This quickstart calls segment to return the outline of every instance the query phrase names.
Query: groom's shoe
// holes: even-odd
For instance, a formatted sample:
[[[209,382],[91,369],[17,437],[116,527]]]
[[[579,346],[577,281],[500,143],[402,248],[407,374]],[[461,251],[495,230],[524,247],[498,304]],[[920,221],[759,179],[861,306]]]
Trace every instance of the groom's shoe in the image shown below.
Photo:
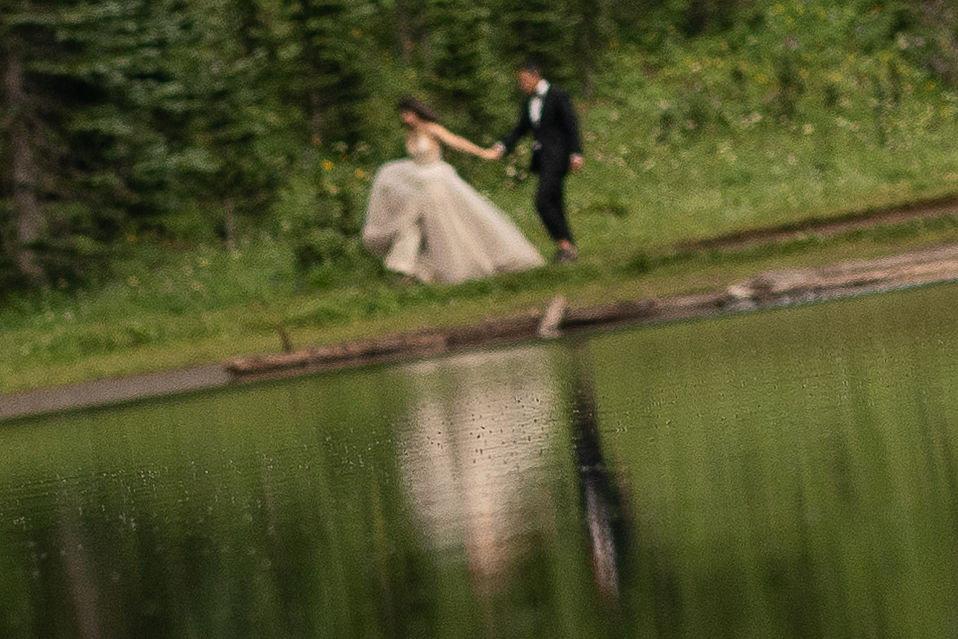
[[[578,257],[578,253],[575,246],[571,246],[567,247],[560,247],[557,251],[554,260],[555,264],[568,264],[575,263]]]

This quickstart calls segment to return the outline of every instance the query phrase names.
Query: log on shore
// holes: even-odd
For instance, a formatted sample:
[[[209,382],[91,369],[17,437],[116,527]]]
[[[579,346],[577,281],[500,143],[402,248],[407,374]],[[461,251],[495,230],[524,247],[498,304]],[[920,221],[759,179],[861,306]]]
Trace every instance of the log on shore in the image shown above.
[[[394,334],[375,339],[357,340],[336,344],[316,346],[289,352],[264,354],[238,357],[227,362],[226,367],[229,372],[237,376],[255,375],[283,370],[312,368],[317,366],[343,364],[366,361],[372,361],[400,354],[404,355],[421,353],[425,354],[444,351],[447,347],[446,336],[437,332],[421,332],[423,333]]]
[[[248,379],[436,354],[468,348],[559,337],[572,332],[628,325],[644,325],[698,318],[890,289],[958,279],[958,246],[949,246],[878,260],[848,262],[828,267],[789,269],[765,272],[721,290],[668,297],[620,301],[580,308],[570,308],[563,297],[555,295],[543,310],[533,309],[517,316],[491,319],[468,325],[388,335],[384,337],[309,348],[291,352],[239,357],[227,362],[226,369],[238,379]]]

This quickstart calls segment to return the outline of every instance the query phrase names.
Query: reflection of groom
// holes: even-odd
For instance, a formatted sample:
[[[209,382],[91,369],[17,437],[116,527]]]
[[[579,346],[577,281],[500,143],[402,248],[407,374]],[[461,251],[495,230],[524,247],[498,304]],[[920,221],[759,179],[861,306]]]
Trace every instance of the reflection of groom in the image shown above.
[[[536,63],[525,63],[517,74],[519,87],[529,97],[524,101],[518,122],[511,132],[496,144],[500,157],[511,152],[520,138],[531,131],[535,138],[531,170],[540,176],[535,201],[536,209],[547,231],[557,247],[556,262],[574,262],[577,258],[577,251],[567,224],[564,202],[564,179],[569,170],[577,171],[584,166],[577,118],[568,93],[544,80],[541,69]]]

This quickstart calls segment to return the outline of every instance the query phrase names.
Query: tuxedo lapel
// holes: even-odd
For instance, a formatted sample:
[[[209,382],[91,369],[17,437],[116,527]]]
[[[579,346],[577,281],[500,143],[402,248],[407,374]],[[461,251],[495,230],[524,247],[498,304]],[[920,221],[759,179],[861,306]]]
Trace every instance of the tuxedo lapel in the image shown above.
[[[542,96],[542,104],[540,117],[536,128],[547,128],[554,125],[554,116],[555,104],[553,87],[551,85],[546,93]]]

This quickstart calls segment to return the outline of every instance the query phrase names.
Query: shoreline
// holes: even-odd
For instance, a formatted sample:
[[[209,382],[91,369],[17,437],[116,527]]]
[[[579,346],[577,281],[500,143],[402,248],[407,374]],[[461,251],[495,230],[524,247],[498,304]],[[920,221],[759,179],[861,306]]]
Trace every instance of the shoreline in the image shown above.
[[[698,293],[620,301],[607,304],[570,308],[560,294],[549,299],[543,307],[522,314],[442,329],[416,330],[323,346],[308,347],[287,352],[240,356],[220,363],[20,392],[0,396],[0,421],[112,405],[191,392],[237,386],[246,383],[443,354],[476,348],[553,339],[573,334],[627,326],[639,327],[742,313],[949,282],[958,280],[958,245],[947,245],[871,260],[848,261],[824,267],[764,271],[722,289]],[[953,213],[957,202],[953,199],[938,215]],[[808,228],[777,232],[809,234]],[[907,211],[908,220],[920,216],[913,211]],[[816,234],[828,233],[828,229],[816,229]]]

